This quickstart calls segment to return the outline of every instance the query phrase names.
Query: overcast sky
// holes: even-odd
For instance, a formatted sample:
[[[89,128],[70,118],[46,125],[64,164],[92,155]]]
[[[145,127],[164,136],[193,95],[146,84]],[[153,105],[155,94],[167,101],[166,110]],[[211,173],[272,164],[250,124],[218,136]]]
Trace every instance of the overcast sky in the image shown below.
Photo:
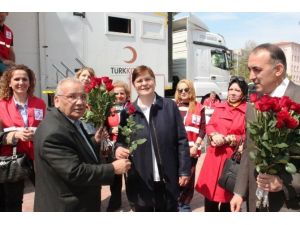
[[[241,13],[234,12],[216,13],[200,12],[202,13],[196,13],[199,18],[209,27],[210,31],[223,35],[226,41],[227,45],[230,49],[236,49],[243,48],[248,40],[253,40],[258,44],[266,42],[271,42],[271,43],[283,41],[292,41],[300,44],[300,13],[294,13],[290,12],[282,13],[269,12],[265,13],[251,13],[247,12]],[[183,13],[178,16],[186,15]]]

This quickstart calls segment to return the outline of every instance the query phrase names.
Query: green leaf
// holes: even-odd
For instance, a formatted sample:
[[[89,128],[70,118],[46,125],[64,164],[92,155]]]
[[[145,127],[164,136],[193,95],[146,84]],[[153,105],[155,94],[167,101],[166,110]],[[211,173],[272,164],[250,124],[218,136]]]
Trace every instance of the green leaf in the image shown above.
[[[249,154],[250,159],[253,161],[256,159],[256,156],[254,152],[252,151],[250,151]]]
[[[285,169],[288,173],[293,174],[294,174],[298,171],[297,170],[294,164],[290,163],[287,163],[285,167]]]
[[[258,164],[256,167],[256,171],[259,173],[261,170],[260,166]]]
[[[284,156],[284,157],[278,160],[278,163],[285,164],[287,164],[289,159],[289,157],[288,156]]]
[[[136,129],[143,129],[144,127],[144,125],[138,124],[136,125]]]
[[[268,142],[264,141],[261,143],[267,150],[269,150],[270,152],[271,148],[271,147]]]
[[[272,175],[276,175],[278,171],[275,169],[269,169],[268,172],[268,174]]]
[[[125,140],[126,143],[129,144],[130,144],[130,137],[126,137]]]
[[[146,142],[147,141],[144,137],[143,139],[140,139],[136,140],[137,145],[140,145]]]
[[[284,148],[288,148],[290,146],[285,143],[280,143],[272,146],[276,148],[282,148],[280,149]]]
[[[131,148],[131,152],[137,149],[138,145],[137,144],[133,142],[130,147]]]
[[[266,153],[265,153],[264,149],[260,149],[262,150],[260,152],[262,157],[266,157]]]
[[[274,120],[270,120],[268,124],[269,129],[270,128],[274,128],[276,124],[276,121]]]
[[[255,135],[256,133],[257,135],[257,131],[254,129],[250,127],[248,129],[250,133]]]
[[[269,133],[265,132],[262,137],[262,140],[266,140],[265,141],[269,139],[268,134]]]

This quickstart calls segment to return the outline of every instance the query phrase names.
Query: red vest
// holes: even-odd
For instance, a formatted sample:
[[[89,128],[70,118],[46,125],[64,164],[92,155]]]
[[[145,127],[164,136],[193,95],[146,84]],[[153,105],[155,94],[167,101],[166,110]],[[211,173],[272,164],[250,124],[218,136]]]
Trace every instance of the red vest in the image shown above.
[[[24,122],[22,118],[21,114],[17,108],[13,98],[6,100],[0,100],[0,119],[2,122],[2,127],[4,131],[14,130],[18,128],[24,128]],[[27,110],[28,118],[28,127],[37,127],[45,115],[46,106],[43,100],[36,97],[28,97],[28,106]],[[32,141],[24,142],[19,139],[17,146],[17,153],[26,153],[30,159],[34,159],[34,154],[33,145]],[[3,145],[0,149],[0,155],[12,155],[12,147],[9,145]]]
[[[5,59],[9,60],[10,58],[10,51],[11,45],[13,42],[13,34],[11,30],[5,25],[3,25],[3,32],[0,32],[0,56]]]
[[[203,107],[198,101],[195,108],[195,111],[192,113],[187,113],[185,118],[184,121],[185,128],[186,130],[189,143],[189,146],[192,147],[195,143],[195,142],[199,135],[200,130],[199,130],[201,119],[201,111]]]

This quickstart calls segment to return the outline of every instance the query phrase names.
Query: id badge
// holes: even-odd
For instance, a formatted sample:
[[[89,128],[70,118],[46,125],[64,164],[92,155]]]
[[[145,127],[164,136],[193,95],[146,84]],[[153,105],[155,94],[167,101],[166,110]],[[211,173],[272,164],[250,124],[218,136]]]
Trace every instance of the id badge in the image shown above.
[[[192,117],[192,123],[198,125],[200,124],[201,116],[200,116],[193,114]]]
[[[34,114],[35,120],[39,120],[39,121],[43,120],[43,110],[41,109],[36,109],[35,107],[34,112]]]

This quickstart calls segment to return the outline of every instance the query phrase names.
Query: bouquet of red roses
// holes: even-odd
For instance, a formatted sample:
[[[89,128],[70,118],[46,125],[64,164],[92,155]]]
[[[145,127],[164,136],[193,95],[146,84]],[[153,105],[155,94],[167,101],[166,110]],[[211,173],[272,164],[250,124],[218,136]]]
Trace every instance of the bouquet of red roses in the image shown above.
[[[272,175],[277,175],[281,172],[285,171],[292,174],[297,172],[297,167],[291,162],[295,159],[300,159],[300,127],[299,123],[300,113],[300,104],[296,103],[286,96],[280,98],[276,97],[272,97],[265,95],[258,99],[256,94],[252,94],[250,97],[250,101],[255,105],[256,117],[256,121],[250,122],[247,124],[247,128],[250,134],[250,138],[255,142],[255,150],[249,152],[250,159],[254,161],[257,173],[264,173]],[[268,204],[268,193],[258,189],[256,193],[259,201],[258,204],[263,204],[265,208]]]
[[[126,121],[127,122],[125,126],[119,126],[121,133],[125,138],[125,142],[127,145],[129,149],[129,153],[132,154],[133,151],[137,149],[138,145],[140,145],[146,142],[147,141],[145,138],[134,140],[133,139],[133,135],[139,130],[144,128],[144,126],[140,124],[136,124],[133,117],[135,112],[135,108],[133,104],[130,103],[127,107],[127,112],[129,116]]]
[[[93,123],[94,127],[103,127],[108,116],[110,115],[112,106],[114,105],[115,99],[115,94],[109,92],[114,88],[112,84],[112,80],[105,76],[101,77],[92,77],[90,84],[85,87],[85,91],[87,94],[87,109],[83,117],[84,121]]]

